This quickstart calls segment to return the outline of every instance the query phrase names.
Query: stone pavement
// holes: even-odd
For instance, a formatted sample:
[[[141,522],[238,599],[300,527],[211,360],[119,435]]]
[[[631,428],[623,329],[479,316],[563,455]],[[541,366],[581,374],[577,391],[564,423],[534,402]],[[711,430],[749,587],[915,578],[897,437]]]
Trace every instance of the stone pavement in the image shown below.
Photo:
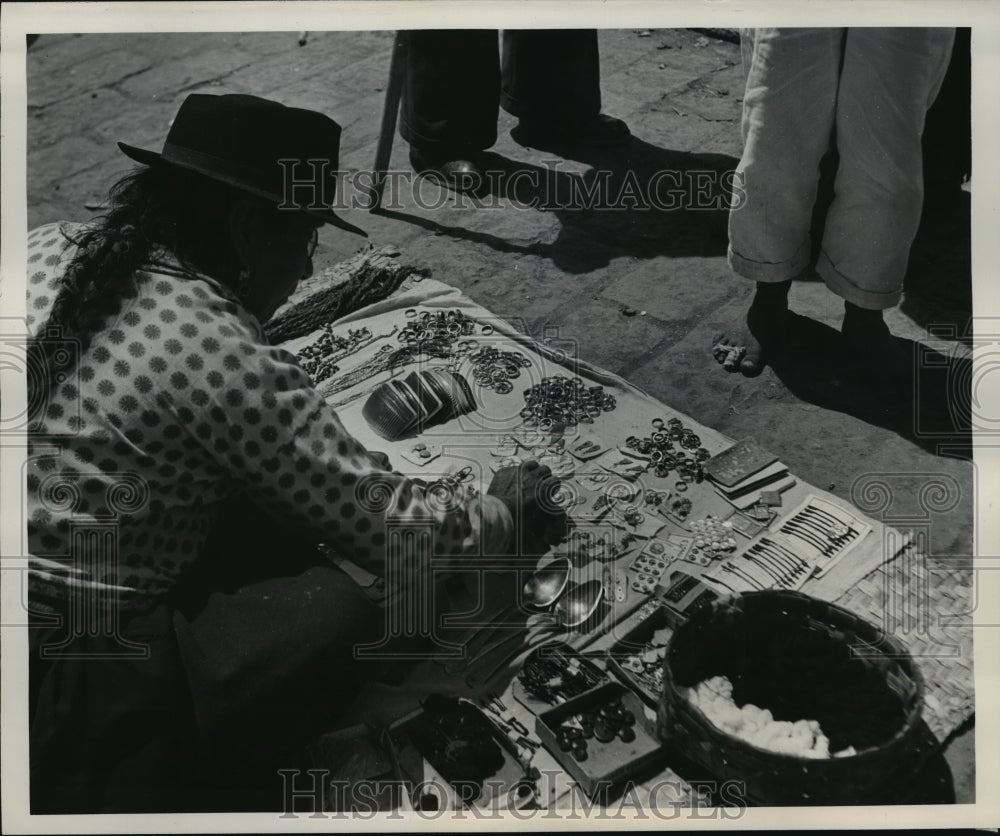
[[[928,531],[930,554],[945,559],[972,555],[975,471],[964,453],[968,415],[968,327],[970,316],[968,194],[926,223],[914,251],[904,304],[887,315],[894,334],[925,344],[915,406],[858,386],[836,363],[834,338],[842,313],[841,303],[819,283],[800,282],[792,291],[791,306],[801,315],[794,337],[811,350],[751,380],[719,370],[709,352],[714,332],[743,315],[752,287],[727,269],[722,174],[734,167],[740,152],[739,122],[742,82],[738,45],[687,30],[606,30],[600,35],[605,112],[625,118],[635,137],[624,149],[579,155],[570,161],[519,146],[508,134],[516,120],[502,112],[490,169],[523,174],[510,191],[478,208],[425,182],[416,197],[408,187],[388,196],[384,214],[348,211],[348,219],[368,230],[374,245],[395,244],[404,256],[535,335],[575,340],[581,357],[623,375],[659,399],[734,438],[751,434],[773,449],[802,479],[859,503],[871,516]],[[130,167],[114,141],[159,149],[179,102],[190,92],[251,93],[326,112],[343,125],[342,169],[370,172],[379,130],[392,32],[312,32],[303,48],[290,33],[43,35],[28,52],[28,227],[60,219],[84,220],[94,214],[111,182]],[[951,744],[947,754],[960,802],[974,794],[973,734],[967,731]],[[666,188],[687,190],[682,207],[636,205],[627,199],[629,185],[646,186],[662,171]],[[345,259],[360,246],[356,239],[328,226],[321,233],[316,272]],[[566,198],[573,188],[605,185],[605,195],[622,196],[617,208],[573,208]],[[406,144],[396,137],[391,168],[409,173]],[[924,489],[934,482],[942,487],[932,502]],[[533,196],[548,205],[525,207]]]

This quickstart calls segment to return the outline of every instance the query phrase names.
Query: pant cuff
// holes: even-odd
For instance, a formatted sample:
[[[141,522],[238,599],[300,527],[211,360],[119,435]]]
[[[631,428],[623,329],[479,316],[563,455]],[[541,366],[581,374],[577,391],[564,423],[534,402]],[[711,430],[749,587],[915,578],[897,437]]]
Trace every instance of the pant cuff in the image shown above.
[[[500,107],[506,112],[514,116],[521,117],[523,110],[521,103],[505,89],[501,89],[500,100]]]
[[[494,129],[493,137],[485,136],[475,137],[470,135],[460,140],[432,138],[422,134],[401,118],[399,128],[399,135],[412,146],[416,146],[429,153],[444,156],[481,153],[495,144],[497,137]]]
[[[807,241],[792,258],[786,261],[773,263],[756,261],[748,259],[734,251],[731,245],[727,249],[727,260],[730,267],[737,275],[760,282],[780,282],[794,278],[804,271],[809,264],[810,258],[810,245]]]
[[[887,291],[876,291],[863,289],[839,272],[825,251],[821,251],[816,266],[816,270],[830,290],[845,300],[861,308],[872,310],[884,310],[898,305],[902,295],[902,286],[896,289]]]

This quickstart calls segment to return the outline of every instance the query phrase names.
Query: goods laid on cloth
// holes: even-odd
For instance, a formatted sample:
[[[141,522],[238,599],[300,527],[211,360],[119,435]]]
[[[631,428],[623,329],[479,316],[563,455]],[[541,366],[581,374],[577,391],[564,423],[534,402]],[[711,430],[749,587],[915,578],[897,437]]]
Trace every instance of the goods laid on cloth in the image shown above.
[[[382,437],[391,441],[399,440],[417,429],[422,430],[471,411],[477,407],[467,381],[462,377],[445,370],[433,369],[420,372],[412,372],[403,380],[395,379],[379,385],[365,403],[363,414],[369,425]]]
[[[800,590],[829,610],[848,613],[861,624],[882,628],[904,653],[912,647],[926,680],[925,698],[905,697],[909,713],[895,745],[882,741],[891,712],[856,712],[852,718],[807,701],[782,709],[745,692],[747,673],[707,668],[682,680],[687,689],[715,676],[728,676],[737,705],[755,704],[780,722],[817,721],[834,754],[853,746],[858,755],[838,758],[792,758],[817,770],[845,770],[844,791],[852,787],[851,768],[877,783],[885,745],[904,753],[911,723],[922,717],[940,743],[970,715],[973,707],[970,572],[937,570],[907,536],[870,518],[846,501],[795,478],[765,449],[777,443],[766,436],[739,455],[718,458],[734,441],[655,400],[623,379],[578,359],[574,342],[553,337],[537,341],[441,282],[398,269],[392,294],[355,309],[339,305],[337,322],[329,321],[333,292],[294,301],[282,314],[291,338],[282,345],[322,370],[320,389],[363,445],[387,453],[393,468],[431,483],[459,482],[484,492],[498,469],[532,458],[550,466],[564,481],[555,501],[574,522],[567,540],[541,557],[521,542],[508,559],[471,557],[461,582],[435,585],[431,661],[411,665],[398,685],[371,685],[362,698],[365,722],[384,725],[410,712],[431,692],[476,699],[505,728],[517,728],[515,744],[533,767],[565,776],[537,796],[541,806],[557,806],[574,782],[530,730],[551,703],[518,697],[516,677],[526,658],[557,641],[566,651],[581,652],[602,671],[606,653],[635,631],[638,645],[622,651],[627,664],[609,670],[638,696],[649,713],[637,717],[637,727],[655,727],[658,696],[667,692],[661,659],[676,627],[705,601]],[[448,398],[416,385],[428,373],[462,378],[472,396],[468,412],[437,409]],[[407,417],[388,428],[364,408],[379,387],[409,379],[408,392],[395,385]],[[742,765],[751,772],[782,756],[725,734],[683,697],[684,711],[700,718],[699,730],[752,752]],[[781,654],[768,663],[776,684],[801,695],[798,674]],[[547,671],[544,682],[534,674],[524,681],[540,694],[562,682]],[[380,585],[340,555],[341,565],[369,590]],[[908,615],[916,606],[932,623],[923,626]],[[736,645],[752,657],[754,649],[738,631]],[[719,760],[703,765],[731,774]],[[811,802],[824,796],[819,777]],[[336,357],[326,364],[319,346]]]

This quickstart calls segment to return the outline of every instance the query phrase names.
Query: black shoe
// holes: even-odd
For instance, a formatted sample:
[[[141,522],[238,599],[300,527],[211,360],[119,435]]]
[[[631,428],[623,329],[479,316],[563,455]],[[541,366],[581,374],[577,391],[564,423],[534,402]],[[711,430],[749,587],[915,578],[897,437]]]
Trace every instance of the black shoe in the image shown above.
[[[435,173],[445,186],[454,191],[477,194],[485,189],[486,179],[481,168],[475,161],[457,156],[451,158],[423,150],[411,144],[409,157],[411,164],[417,173]]]
[[[603,114],[599,114],[591,119],[576,124],[555,125],[522,118],[510,134],[521,145],[547,150],[554,147],[577,146],[612,146],[626,143],[632,137],[629,128],[623,120]]]

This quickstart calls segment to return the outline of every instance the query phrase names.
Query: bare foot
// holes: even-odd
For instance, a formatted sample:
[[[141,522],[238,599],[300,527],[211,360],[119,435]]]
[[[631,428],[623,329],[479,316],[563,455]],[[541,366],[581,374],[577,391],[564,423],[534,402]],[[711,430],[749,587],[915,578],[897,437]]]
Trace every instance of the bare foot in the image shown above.
[[[738,371],[747,376],[755,376],[761,372],[765,364],[764,356],[767,349],[777,344],[781,337],[788,308],[787,296],[791,280],[774,283],[757,282],[757,290],[748,310],[744,324],[730,331],[717,333],[713,342],[713,354],[717,362],[730,372]]]
[[[841,331],[845,343],[847,358],[865,378],[883,383],[901,383],[911,379],[913,372],[913,351],[907,348],[907,343],[893,336],[884,321],[881,310],[866,310],[845,301],[845,315]]]

